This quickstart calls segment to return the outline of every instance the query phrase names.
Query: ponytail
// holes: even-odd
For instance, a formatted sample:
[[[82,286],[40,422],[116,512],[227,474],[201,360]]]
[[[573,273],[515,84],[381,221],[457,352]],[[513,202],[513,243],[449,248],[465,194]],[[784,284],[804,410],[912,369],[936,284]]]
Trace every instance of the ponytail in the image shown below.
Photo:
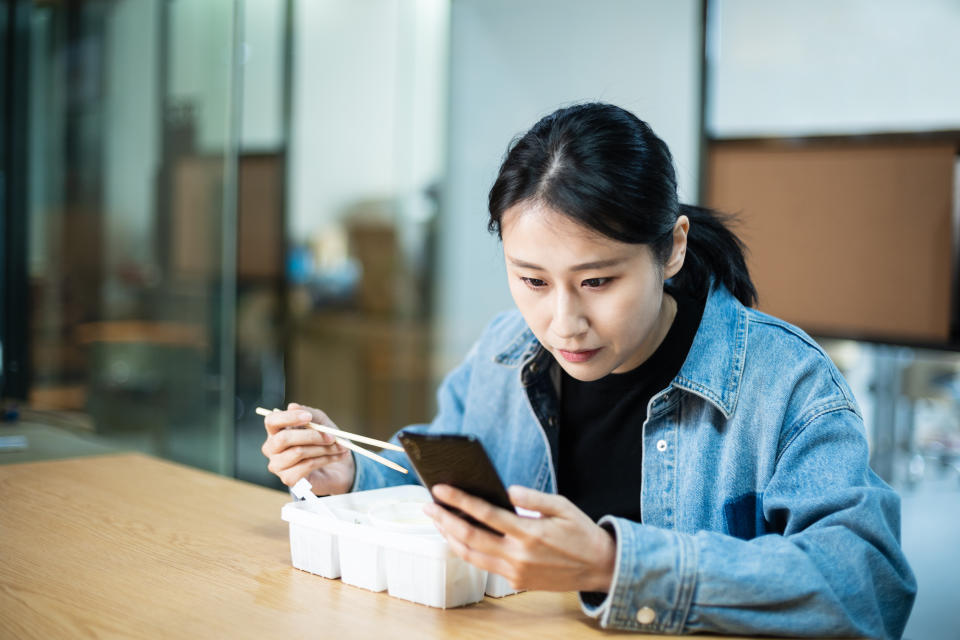
[[[752,307],[757,303],[757,291],[750,277],[745,258],[746,246],[729,228],[737,220],[734,216],[694,205],[680,204],[680,214],[689,217],[690,229],[687,239],[687,252],[682,270],[672,279],[676,286],[690,295],[704,296],[713,285],[722,284],[745,306]]]

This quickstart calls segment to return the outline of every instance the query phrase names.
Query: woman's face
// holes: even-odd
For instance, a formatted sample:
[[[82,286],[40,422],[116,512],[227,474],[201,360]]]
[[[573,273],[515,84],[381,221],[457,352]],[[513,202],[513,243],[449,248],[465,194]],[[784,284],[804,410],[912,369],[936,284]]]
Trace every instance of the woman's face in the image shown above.
[[[501,233],[511,295],[531,330],[567,373],[578,380],[592,381],[611,373],[624,373],[640,365],[656,350],[668,331],[675,313],[675,303],[663,293],[663,282],[677,273],[682,265],[689,223],[684,215],[679,218],[675,227],[673,254],[662,267],[658,266],[649,246],[623,243],[606,237],[545,206],[521,202],[505,212],[501,222]]]

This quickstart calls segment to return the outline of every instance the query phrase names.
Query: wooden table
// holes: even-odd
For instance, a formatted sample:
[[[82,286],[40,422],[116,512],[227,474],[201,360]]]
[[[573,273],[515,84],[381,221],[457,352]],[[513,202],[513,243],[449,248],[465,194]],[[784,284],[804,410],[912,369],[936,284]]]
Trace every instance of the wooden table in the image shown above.
[[[370,638],[575,638],[611,635],[581,613],[574,593],[529,592],[444,611],[374,593],[293,569],[290,562],[287,524],[280,519],[280,507],[290,499],[287,494],[141,455],[127,454],[0,466],[0,637],[259,638],[347,637]]]

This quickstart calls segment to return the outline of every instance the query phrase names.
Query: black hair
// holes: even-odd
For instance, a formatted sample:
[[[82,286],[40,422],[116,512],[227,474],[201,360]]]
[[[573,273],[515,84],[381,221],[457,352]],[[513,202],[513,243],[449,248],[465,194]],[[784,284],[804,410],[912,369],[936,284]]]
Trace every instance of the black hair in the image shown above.
[[[650,246],[659,265],[667,261],[673,246],[673,226],[680,215],[688,216],[690,223],[685,261],[681,271],[671,279],[671,284],[689,295],[704,297],[712,284],[722,283],[743,304],[753,307],[758,297],[746,265],[744,243],[728,228],[734,217],[705,208],[679,203],[672,157],[667,146],[646,123],[624,109],[605,103],[587,103],[560,109],[541,119],[529,131],[512,141],[489,195],[489,231],[501,235],[501,218],[508,209],[521,202],[540,203],[613,240]]]

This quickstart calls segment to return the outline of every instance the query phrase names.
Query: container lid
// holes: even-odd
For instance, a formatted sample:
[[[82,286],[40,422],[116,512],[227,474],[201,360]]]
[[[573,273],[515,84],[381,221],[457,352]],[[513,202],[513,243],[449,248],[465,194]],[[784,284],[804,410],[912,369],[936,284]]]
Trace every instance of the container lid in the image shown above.
[[[373,506],[367,513],[371,524],[381,530],[413,534],[435,534],[439,532],[431,519],[423,513],[423,508],[426,502],[420,501],[400,501],[383,503]]]

